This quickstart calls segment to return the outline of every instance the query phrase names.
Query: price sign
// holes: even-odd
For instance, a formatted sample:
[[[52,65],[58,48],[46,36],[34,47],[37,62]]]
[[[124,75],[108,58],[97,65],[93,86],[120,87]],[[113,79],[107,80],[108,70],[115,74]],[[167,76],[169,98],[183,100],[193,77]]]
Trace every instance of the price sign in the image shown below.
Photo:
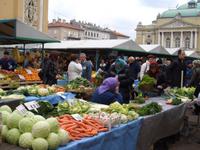
[[[21,80],[25,80],[25,77],[22,75],[18,75],[18,76],[20,79]]]
[[[20,104],[22,105],[17,106],[16,109],[17,110],[23,115],[25,115],[27,113],[27,109],[23,106],[25,105]]]
[[[24,103],[24,104],[28,110],[36,110],[34,111],[38,112],[37,109],[38,108],[41,106],[35,101],[31,101],[31,102]]]
[[[72,115],[71,115],[75,120],[80,121],[84,118],[78,114],[74,114]]]
[[[32,71],[29,69],[25,69],[27,73],[28,74],[32,74]]]

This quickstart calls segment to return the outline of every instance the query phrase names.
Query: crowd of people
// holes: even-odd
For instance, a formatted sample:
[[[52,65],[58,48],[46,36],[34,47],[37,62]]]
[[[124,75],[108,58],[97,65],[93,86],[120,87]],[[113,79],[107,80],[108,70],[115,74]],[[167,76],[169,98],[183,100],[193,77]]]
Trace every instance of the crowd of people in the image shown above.
[[[133,99],[137,94],[134,89],[133,84],[137,81],[141,81],[146,74],[153,78],[155,78],[157,82],[155,86],[158,95],[162,94],[163,90],[168,87],[175,87],[192,86],[196,87],[195,95],[197,98],[200,90],[200,60],[186,60],[184,51],[180,49],[178,52],[178,56],[175,60],[164,58],[166,59],[160,59],[153,55],[148,55],[145,59],[141,60],[136,57],[131,56],[126,60],[122,57],[118,57],[114,59],[101,59],[98,72],[103,76],[104,80],[102,84],[97,88],[92,97],[92,101],[97,102],[101,101],[101,103],[108,104],[114,101],[118,101],[121,103],[129,103],[130,99]],[[94,70],[94,66],[91,60],[87,60],[87,57],[85,53],[77,54],[71,54],[70,58],[66,59],[62,56],[52,53],[46,55],[41,64],[42,65],[38,65],[40,60],[36,59],[30,59],[30,53],[27,51],[23,64],[24,67],[34,67],[41,68],[39,75],[42,80],[46,84],[52,85],[57,83],[57,80],[63,72],[67,72],[68,80],[69,81],[73,80],[79,77],[82,77],[92,82],[92,70]],[[10,56],[8,51],[4,51],[4,55],[0,60],[0,65],[1,69],[9,70],[13,71],[17,66],[16,61]]]

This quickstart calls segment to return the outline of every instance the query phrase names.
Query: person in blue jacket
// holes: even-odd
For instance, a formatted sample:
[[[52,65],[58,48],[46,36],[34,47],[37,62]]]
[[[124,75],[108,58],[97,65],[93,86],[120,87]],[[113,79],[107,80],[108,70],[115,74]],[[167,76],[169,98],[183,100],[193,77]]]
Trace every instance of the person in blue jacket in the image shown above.
[[[110,78],[105,79],[103,82],[96,90],[93,94],[92,97],[92,102],[103,104],[109,105],[110,104],[116,101],[119,101],[117,102],[122,103],[123,101],[121,94],[119,92],[119,82],[117,78],[113,77],[108,77]]]
[[[17,65],[17,64],[14,59],[9,56],[9,52],[8,51],[4,51],[4,55],[0,60],[0,65],[1,69],[10,71],[14,71],[16,69]]]

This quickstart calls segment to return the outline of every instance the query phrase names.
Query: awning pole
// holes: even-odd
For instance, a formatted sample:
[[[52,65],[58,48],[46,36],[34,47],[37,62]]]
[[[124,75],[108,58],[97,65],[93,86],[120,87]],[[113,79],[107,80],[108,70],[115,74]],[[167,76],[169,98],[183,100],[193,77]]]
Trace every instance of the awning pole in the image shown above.
[[[42,43],[42,63],[44,59],[44,43]]]
[[[26,44],[24,42],[23,46],[24,56],[26,53],[26,46],[25,48]]]
[[[99,52],[100,51],[96,50],[96,67],[95,67],[97,72],[98,69],[98,65],[99,59]]]

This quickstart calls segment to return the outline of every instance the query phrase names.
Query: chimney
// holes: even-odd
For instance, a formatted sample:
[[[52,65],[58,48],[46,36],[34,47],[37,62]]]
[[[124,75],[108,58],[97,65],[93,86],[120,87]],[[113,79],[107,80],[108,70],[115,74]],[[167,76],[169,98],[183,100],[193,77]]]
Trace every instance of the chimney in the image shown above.
[[[53,19],[53,23],[56,23],[56,19]]]

